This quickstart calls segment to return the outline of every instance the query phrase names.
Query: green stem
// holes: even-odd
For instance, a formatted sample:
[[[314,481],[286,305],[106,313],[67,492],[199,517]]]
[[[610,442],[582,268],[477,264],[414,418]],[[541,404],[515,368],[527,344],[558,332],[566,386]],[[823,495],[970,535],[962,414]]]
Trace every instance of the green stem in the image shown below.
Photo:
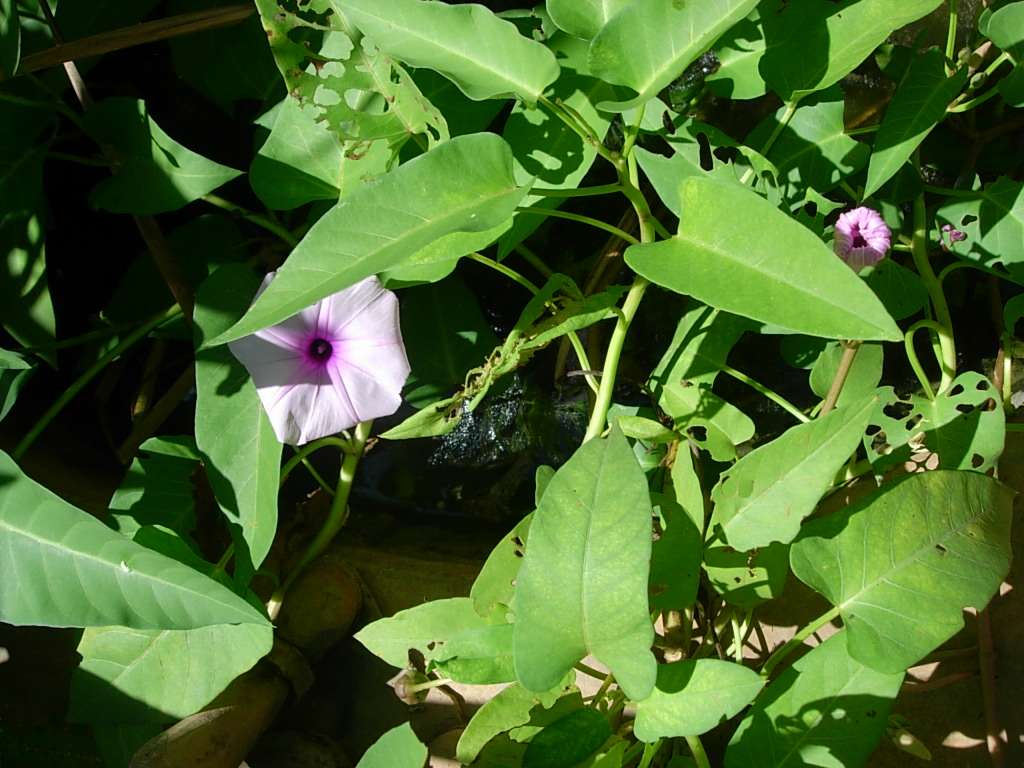
[[[913,209],[912,255],[917,270],[928,291],[939,326],[937,330],[941,352],[941,366],[942,376],[939,388],[940,395],[950,386],[956,374],[956,350],[951,317],[941,284],[931,266],[928,253],[927,220],[924,196],[922,192],[915,199]]]
[[[530,194],[543,197],[564,198],[572,198],[598,196],[617,193],[622,190],[621,185],[616,183],[586,187],[574,189],[559,189],[539,188],[535,186],[530,189]]]
[[[629,233],[615,226],[594,218],[557,209],[522,207],[516,207],[517,213],[547,217],[559,218],[585,224],[600,229],[616,236],[632,244],[637,244],[639,241]]]
[[[337,447],[347,453],[353,450],[352,445],[350,442],[334,436],[328,436],[306,444],[300,447],[296,452],[283,466],[280,475],[280,485],[283,485],[286,480],[295,467],[311,454],[323,447],[332,445]]]
[[[552,276],[554,272],[535,252],[523,244],[518,244],[514,249],[523,259],[546,279]]]
[[[50,343],[23,347],[20,351],[28,353],[48,352],[82,345],[94,341],[108,338],[130,328],[130,325],[118,325],[99,329],[66,339]]]
[[[651,764],[661,748],[663,743],[659,737],[655,742],[644,745],[643,756],[638,764],[637,768],[650,768]]]
[[[597,670],[581,662],[577,662],[574,666],[577,670],[597,680],[604,680],[608,673]]]
[[[760,151],[760,154],[766,157],[783,130],[784,130],[794,115],[801,97],[797,97],[786,104],[786,108],[781,119],[775,126],[769,137]],[[740,179],[740,184],[746,185],[753,176],[755,172],[751,165]]]
[[[580,136],[584,141],[592,146],[598,154],[613,164],[616,164],[615,157],[596,133],[576,111],[566,105],[560,100],[552,101],[541,94],[539,102],[572,130]]]
[[[84,132],[85,128],[84,122],[78,114],[61,102],[57,101],[42,101],[21,97],[0,89],[0,100],[9,103],[30,108],[51,111],[57,111],[68,119]]]
[[[811,622],[803,628],[789,641],[774,651],[764,664],[760,673],[765,678],[769,677],[774,670],[791,652],[804,643],[804,641],[814,633],[840,615],[839,607],[834,607],[827,612]]]
[[[711,768],[711,764],[699,736],[686,736],[685,739],[698,768]]]
[[[335,495],[335,491],[320,474],[308,459],[305,457],[300,460],[302,464],[317,483],[328,495],[333,496]]]
[[[600,385],[585,437],[584,442],[601,435],[605,427],[608,411],[611,405],[619,361],[627,333],[649,283],[644,277],[637,276],[628,292],[609,342],[601,377]]]
[[[778,405],[799,421],[805,423],[812,420],[793,404],[777,393],[749,376],[725,364],[720,368],[722,372],[750,387],[765,397]]]
[[[853,137],[854,136],[870,134],[878,131],[880,127],[880,124],[871,124],[873,125],[862,126],[845,131],[845,135]]]
[[[115,359],[144,338],[156,328],[181,314],[180,308],[176,306],[144,324],[127,336],[118,344],[103,355],[68,387],[37,421],[16,446],[12,455],[15,460],[20,460],[38,437],[82,389]]]
[[[958,21],[958,12],[959,0],[949,0],[949,17],[948,28],[945,52],[946,66],[946,73],[947,77],[953,74],[955,67],[955,50]]]
[[[1012,60],[1009,54],[1003,51],[997,58],[993,60],[989,66],[984,70],[984,74],[988,79],[1002,64]]]
[[[859,341],[842,342],[843,352],[830,388],[819,412],[819,417],[823,417],[834,409],[861,345]]]
[[[288,230],[269,218],[251,211],[211,193],[204,195],[201,199],[214,206],[231,213],[235,214],[273,234],[293,248],[298,244],[298,239]]]
[[[991,87],[980,95],[964,102],[958,104],[954,104],[947,108],[947,112],[952,113],[961,113],[971,110],[1000,94],[999,90],[995,87]]]
[[[929,378],[921,365],[914,346],[914,337],[917,331],[923,328],[928,328],[934,331],[939,338],[944,329],[938,322],[925,319],[914,324],[906,331],[904,339],[905,349],[909,363],[928,399],[934,400],[936,395],[931,385]],[[936,356],[940,369],[944,368],[940,345],[940,352]]]
[[[373,421],[359,422],[355,429],[350,453],[345,454],[340,470],[334,497],[325,522],[298,562],[272,596],[267,604],[268,615],[272,621],[276,619],[287,591],[304,569],[324,551],[344,524],[348,515],[348,501],[358,465],[371,431]]]

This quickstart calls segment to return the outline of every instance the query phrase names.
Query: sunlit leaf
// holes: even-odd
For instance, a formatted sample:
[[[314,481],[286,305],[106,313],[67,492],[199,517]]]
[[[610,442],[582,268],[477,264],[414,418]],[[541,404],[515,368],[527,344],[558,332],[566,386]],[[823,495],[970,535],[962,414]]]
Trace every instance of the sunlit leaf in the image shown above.
[[[528,547],[517,580],[514,602],[514,653],[517,678],[528,690],[547,691],[588,652],[611,669],[626,694],[637,700],[647,696],[654,684],[655,661],[649,650],[654,635],[647,609],[648,569],[651,547],[651,511],[646,480],[621,432],[614,428],[608,438],[585,442],[550,481],[531,522]]]
[[[524,556],[529,529],[533,518],[533,512],[525,517],[494,547],[473,583],[470,594],[477,612],[482,616],[489,616],[499,606],[510,607],[515,590],[515,581]]]
[[[713,588],[729,604],[747,610],[782,594],[789,572],[789,544],[775,543],[751,552],[738,551],[727,543],[712,527],[704,554],[704,569]]]
[[[636,271],[656,283],[680,293],[689,294],[709,305],[797,332],[837,339],[902,340],[902,333],[868,287],[822,241],[751,190],[706,178],[690,177],[682,183],[683,215],[678,234],[669,240],[628,248],[625,261]]]
[[[390,730],[380,737],[366,752],[357,764],[356,768],[423,768],[428,756],[428,750],[418,739],[407,722]]]
[[[364,186],[326,213],[310,230],[277,273],[276,278],[237,324],[214,340],[221,344],[283,320],[304,308],[371,275],[396,266],[439,237],[455,231],[481,232],[507,220],[528,190],[515,184],[512,173],[512,156],[507,144],[499,137],[486,133],[457,137],[408,162],[381,178],[376,184]],[[459,184],[446,184],[445,179],[459,179]]]
[[[637,93],[636,97],[625,102],[605,103],[601,108],[611,111],[624,111],[644,104],[683,73],[686,68],[712,45],[719,36],[750,13],[757,4],[757,0],[708,0],[698,3],[657,0],[634,0],[604,26],[590,45],[590,69],[593,74],[615,84],[627,86]]]
[[[992,13],[985,30],[985,34],[1002,50],[1010,55],[1018,64],[1024,61],[1024,4],[1017,2],[1010,2]]]
[[[831,637],[780,674],[758,698],[730,741],[725,756],[725,768],[801,768],[808,765],[826,768],[854,768],[865,765],[886,731],[890,709],[903,681],[903,672],[882,673],[861,664],[848,654],[846,632]]]
[[[714,47],[720,63],[718,70],[707,76],[706,80],[712,93],[725,98],[744,100],[762,97],[767,91],[767,86],[758,68],[766,48],[763,30],[760,23],[761,13],[777,13],[779,0],[762,0],[747,18],[737,23],[721,37]]]
[[[521,35],[513,24],[498,17],[482,5],[472,4],[458,6],[414,0],[332,0],[368,36],[387,53],[415,67],[425,67],[439,72],[455,82],[466,95],[474,99],[518,97],[533,105],[558,75],[558,65],[552,53],[541,44]]]
[[[561,29],[569,34],[586,39],[593,38],[613,16],[629,4],[631,0],[547,0],[546,7],[554,23]]]
[[[0,619],[8,623],[63,627],[126,626],[137,629],[189,629],[215,624],[238,623],[268,624],[266,619],[244,600],[205,575],[134,543],[29,479],[6,454],[0,453],[0,547],[6,554],[0,562]]]
[[[983,608],[1001,584],[1010,564],[1009,536],[1013,491],[988,476],[976,473],[939,470],[913,474],[828,517],[806,524],[801,538],[791,547],[790,559],[794,574],[837,606],[847,631],[849,654],[858,661],[882,672],[899,672],[914,664],[962,628],[964,607]]]
[[[703,546],[702,528],[698,526],[688,512],[679,503],[663,494],[651,493],[651,500],[660,518],[661,532],[653,543],[649,578],[650,592],[650,606],[652,610],[681,610],[691,605],[695,600],[699,583]],[[676,458],[681,463],[687,459]]]
[[[754,699],[764,684],[764,679],[753,670],[737,663],[715,659],[697,659],[659,665],[656,687],[649,697],[637,703],[634,732],[639,741],[652,742],[658,739],[699,735],[710,730],[723,721],[734,716]]]
[[[778,437],[747,454],[722,475],[712,494],[714,509],[710,525],[720,526],[728,544],[744,552],[776,542],[788,543],[797,536],[802,520],[813,512],[819,500],[831,486],[836,475],[859,446],[866,426],[877,404],[877,399],[870,398],[848,407],[835,410],[824,417],[791,428]]]

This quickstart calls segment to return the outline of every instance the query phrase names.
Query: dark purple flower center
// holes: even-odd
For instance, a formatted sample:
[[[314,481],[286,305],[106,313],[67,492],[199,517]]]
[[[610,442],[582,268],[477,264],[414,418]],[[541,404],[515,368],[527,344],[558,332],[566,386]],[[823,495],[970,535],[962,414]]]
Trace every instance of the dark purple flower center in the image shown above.
[[[325,362],[331,357],[333,350],[331,343],[325,339],[321,338],[314,338],[310,343],[308,349],[309,356],[316,362]]]
[[[856,227],[853,232],[852,247],[857,248],[865,247],[869,244],[862,234],[859,227]]]

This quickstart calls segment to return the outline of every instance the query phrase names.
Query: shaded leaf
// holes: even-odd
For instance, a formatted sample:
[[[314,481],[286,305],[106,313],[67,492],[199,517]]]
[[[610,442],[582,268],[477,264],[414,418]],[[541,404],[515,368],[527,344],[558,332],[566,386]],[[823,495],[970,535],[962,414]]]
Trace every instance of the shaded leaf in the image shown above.
[[[621,432],[614,427],[608,439],[594,439],[582,445],[550,481],[531,523],[529,545],[518,576],[514,601],[514,653],[517,678],[528,690],[550,690],[575,663],[589,653],[609,667],[628,696],[637,700],[647,696],[654,684],[655,661],[649,650],[654,636],[647,609],[648,571],[651,545],[650,506],[646,480]]]
[[[757,0],[706,0],[700,3],[680,2],[669,3],[662,0],[634,0],[604,26],[591,43],[589,58],[591,73],[607,81],[632,88],[638,95],[627,101],[600,105],[607,111],[624,111],[644,104],[683,73],[686,68],[712,45],[719,36],[750,13],[757,4]]]
[[[0,322],[8,333],[22,344],[29,346],[45,346],[55,341],[56,323],[49,287],[46,265],[45,240],[40,218],[35,215],[13,214],[0,218]],[[54,351],[45,351],[40,355],[52,365],[56,359]]]
[[[746,18],[732,26],[719,40],[714,48],[720,63],[718,70],[707,76],[706,80],[712,93],[721,97],[737,100],[755,99],[766,94],[767,86],[759,71],[759,65],[766,48],[760,14],[777,12],[779,0],[763,0]]]
[[[897,173],[935,126],[945,118],[947,108],[966,83],[968,72],[964,66],[951,76],[946,76],[944,52],[934,48],[921,53],[913,59],[889,106],[876,136],[869,166],[863,197],[869,197]]]
[[[310,230],[277,273],[276,278],[238,322],[214,341],[220,345],[282,320],[364,278],[396,266],[439,237],[455,231],[481,232],[507,220],[528,190],[517,186],[512,175],[512,156],[507,144],[494,134],[474,134],[453,139],[408,162],[381,178],[377,184],[364,186],[326,213]],[[459,185],[443,184],[440,180],[458,178]]]
[[[650,606],[652,610],[681,610],[693,604],[697,593],[703,549],[702,531],[679,503],[660,494],[651,494],[652,500],[661,519],[661,532],[652,545],[652,550],[649,581],[650,587]]]
[[[700,735],[714,728],[721,722],[734,716],[751,702],[764,685],[764,680],[756,671],[736,663],[714,659],[697,659],[659,665],[657,683],[652,695],[636,704],[635,736],[641,741],[654,743],[657,739]]]
[[[824,768],[855,768],[865,766],[885,732],[891,707],[903,681],[903,673],[882,673],[860,664],[847,653],[847,633],[840,631],[782,672],[758,698],[730,741],[725,756],[725,768],[796,768],[806,766],[820,766]]]
[[[876,343],[864,343],[860,347],[848,372],[836,405],[840,407],[860,402],[877,387],[882,377],[884,357],[883,345]],[[809,378],[810,388],[817,396],[824,399],[830,390],[838,370],[843,353],[843,346],[836,342],[830,342],[820,354],[812,367]]]
[[[196,444],[204,456],[208,476],[218,503],[229,521],[238,527],[248,549],[248,556],[253,568],[258,568],[268,553],[277,529],[277,503],[282,447],[247,370],[225,346],[198,350],[196,357]],[[226,265],[218,270],[200,286],[195,314],[198,343],[217,335],[243,313],[260,280],[247,265]]]
[[[611,735],[611,728],[605,715],[593,708],[581,708],[546,726],[532,738],[523,757],[522,768],[567,768],[578,764],[595,753]]]
[[[156,437],[141,444],[137,455],[107,506],[119,532],[131,539],[143,525],[162,525],[182,535],[195,528],[195,503],[192,477],[198,465],[199,455],[183,455]]]
[[[783,591],[789,571],[789,544],[774,543],[751,552],[741,552],[727,544],[712,526],[704,554],[704,569],[713,588],[730,604],[746,610],[751,609],[761,603],[779,596]]]
[[[689,294],[706,304],[797,332],[837,339],[900,340],[903,334],[870,289],[815,236],[748,188],[694,176],[682,182],[683,215],[678,234],[669,240],[628,248],[625,261],[637,272],[656,283],[680,293]]]
[[[190,629],[214,624],[243,623],[267,625],[267,620],[243,599],[206,576],[128,540],[28,478],[6,454],[0,455],[0,546],[7,554],[0,563],[0,619],[8,623],[63,627],[126,626],[137,629]]]
[[[472,4],[457,6],[413,0],[331,0],[344,11],[358,27],[387,53],[415,67],[425,67],[439,72],[455,82],[466,95],[474,99],[518,97],[531,104],[535,103],[543,92],[558,76],[558,65],[550,51],[539,43],[521,35],[513,24],[498,17],[482,5]]]
[[[802,94],[829,87],[853,70],[897,29],[926,15],[940,5],[941,0],[903,0],[896,5],[889,0],[846,0],[824,3],[814,0],[789,0],[778,12],[765,14],[762,20],[767,49],[760,63],[760,71],[767,83],[786,102]]]
[[[948,245],[948,249],[959,257],[988,267],[1003,264],[1016,282],[1024,282],[1024,182],[1013,181],[1007,177],[1001,177],[979,189],[953,198],[940,207],[936,214],[937,225],[948,224],[968,235],[965,239]]]
[[[801,538],[791,547],[790,559],[794,574],[837,606],[846,628],[850,656],[881,672],[899,672],[914,664],[963,627],[963,607],[983,608],[1006,575],[1010,561],[1009,538],[1013,491],[989,477],[973,472],[939,471],[913,474],[828,517],[806,524]]]
[[[745,552],[775,542],[789,543],[797,536],[802,520],[813,512],[819,501],[831,486],[836,475],[856,450],[878,401],[874,397],[836,410],[819,419],[793,427],[778,437],[747,454],[723,474],[712,492],[714,507],[710,525],[720,526],[726,542],[734,548]]]
[[[204,707],[236,677],[249,669],[271,650],[274,630],[269,625],[241,624],[211,626],[190,630],[138,630],[121,627],[88,628],[84,631],[77,650],[83,659],[72,674],[69,713],[69,721],[112,724],[166,722],[189,716]]]
[[[0,348],[0,420],[6,417],[16,402],[21,389],[33,375],[35,368],[34,364],[27,358],[17,353],[6,350]]]
[[[152,214],[175,210],[199,198],[238,176],[240,172],[212,161],[188,149],[167,135],[150,116],[143,101],[124,98],[109,98],[94,106],[86,115],[86,125],[92,138],[103,145],[111,147],[116,154],[115,175],[100,182],[93,190],[90,197],[92,203],[100,208],[117,213]]]

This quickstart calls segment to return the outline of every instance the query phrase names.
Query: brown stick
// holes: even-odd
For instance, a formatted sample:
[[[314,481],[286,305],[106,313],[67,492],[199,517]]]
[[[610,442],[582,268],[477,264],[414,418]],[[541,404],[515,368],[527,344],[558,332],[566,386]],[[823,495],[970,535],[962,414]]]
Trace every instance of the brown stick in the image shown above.
[[[99,55],[161,40],[237,24],[256,12],[253,4],[241,4],[221,8],[178,15],[98,34],[67,43],[58,40],[58,46],[23,57],[18,68],[18,74],[25,74],[75,60]],[[49,9],[45,4],[41,4],[46,14]]]
[[[841,359],[831,386],[820,411],[820,416],[824,416],[834,409],[858,351],[861,345],[860,341],[842,342],[843,350]]]
[[[139,418],[135,421],[131,432],[118,449],[117,454],[122,464],[126,465],[131,462],[142,443],[156,432],[187,394],[195,382],[195,367],[191,364],[162,396]]]

